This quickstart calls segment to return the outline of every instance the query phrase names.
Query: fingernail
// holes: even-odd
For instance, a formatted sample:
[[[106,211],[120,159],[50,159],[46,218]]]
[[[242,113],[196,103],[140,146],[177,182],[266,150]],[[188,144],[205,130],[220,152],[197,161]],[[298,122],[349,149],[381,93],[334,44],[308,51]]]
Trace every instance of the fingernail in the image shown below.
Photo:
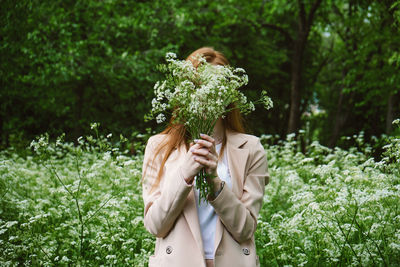
[[[205,134],[201,133],[200,134],[201,137],[205,136]]]
[[[194,150],[195,149],[191,148],[190,151],[193,152]]]
[[[197,157],[193,157],[194,160],[197,160]]]
[[[195,144],[196,143],[198,142],[198,139],[195,139],[193,140]]]

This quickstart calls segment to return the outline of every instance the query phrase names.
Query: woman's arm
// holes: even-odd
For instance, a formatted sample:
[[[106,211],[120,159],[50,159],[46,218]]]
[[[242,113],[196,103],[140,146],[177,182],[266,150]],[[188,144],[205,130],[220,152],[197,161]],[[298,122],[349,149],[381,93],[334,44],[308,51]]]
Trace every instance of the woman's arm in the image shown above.
[[[142,190],[143,188],[144,211],[144,226],[149,232],[158,237],[165,237],[168,233],[176,219],[182,210],[188,195],[193,185],[186,182],[182,173],[182,168],[178,167],[173,172],[165,173],[163,177],[164,181],[162,191],[159,184],[150,194],[150,189],[156,180],[161,163],[161,156],[157,156],[155,160],[153,161],[156,146],[158,143],[160,136],[152,136],[148,141],[145,151],[143,165],[143,174],[142,172],[143,181]]]
[[[210,200],[210,203],[214,208],[226,228],[232,235],[237,242],[241,243],[249,239],[253,236],[256,229],[257,221],[257,217],[262,206],[265,187],[269,180],[269,176],[265,151],[259,140],[256,145],[255,144],[253,154],[247,174],[244,180],[243,194],[240,200],[226,185],[214,200]]]

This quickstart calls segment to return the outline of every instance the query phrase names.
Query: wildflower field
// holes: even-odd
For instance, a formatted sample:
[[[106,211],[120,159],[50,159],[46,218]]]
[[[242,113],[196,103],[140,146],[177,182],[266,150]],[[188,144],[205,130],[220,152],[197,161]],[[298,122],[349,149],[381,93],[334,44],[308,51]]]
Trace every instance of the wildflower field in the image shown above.
[[[143,153],[148,134],[138,134],[134,137],[136,154],[132,156],[123,147],[127,140],[121,136],[119,144],[110,142],[111,136],[81,137],[78,146],[63,141],[62,136],[52,143],[45,134],[32,142],[25,155],[18,154],[11,148],[0,152],[0,180],[0,266],[147,266],[148,256],[154,253],[154,239],[143,227],[143,207],[140,184]],[[283,141],[276,142],[273,137],[265,135],[260,137],[265,147],[271,179],[266,188],[264,204],[260,213],[256,235],[256,245],[262,266],[400,266],[400,140],[392,137],[387,139],[382,159],[378,162],[372,158],[367,144],[347,150],[336,148],[332,150],[314,142],[306,146],[305,153],[300,152],[300,144],[290,135]]]

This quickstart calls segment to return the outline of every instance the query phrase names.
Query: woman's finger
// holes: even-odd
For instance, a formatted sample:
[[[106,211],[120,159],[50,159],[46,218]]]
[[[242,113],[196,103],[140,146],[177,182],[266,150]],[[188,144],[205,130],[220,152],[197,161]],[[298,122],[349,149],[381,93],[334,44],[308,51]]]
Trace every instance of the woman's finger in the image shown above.
[[[204,140],[196,140],[196,144],[189,149],[192,151],[196,149],[199,149],[204,148],[211,152],[211,153],[215,155],[217,154],[215,148],[215,146],[208,147],[208,146],[207,145],[208,145],[210,144],[212,144],[207,141],[204,142],[208,142],[206,143],[208,144],[206,145],[203,145],[205,143],[201,142]]]
[[[215,145],[215,139],[212,137],[206,134],[202,134],[201,132],[200,137],[208,141],[214,145]]]
[[[208,148],[212,148],[213,144],[210,142],[206,140],[200,139],[195,139],[194,141],[195,143],[203,146]]]
[[[216,169],[217,167],[217,165],[215,161],[211,160],[207,160],[206,158],[200,156],[196,156],[195,155],[194,160],[197,162],[205,166],[206,167],[213,169]]]
[[[199,139],[195,139],[196,144],[198,144],[202,146],[207,147],[210,151],[211,153],[216,154],[215,144],[205,140]]]
[[[201,149],[193,149],[193,150],[191,149],[192,154],[196,155],[200,155],[205,157],[209,160],[217,161],[218,158],[217,155],[216,155],[212,153],[207,149],[203,149],[205,148]]]
[[[205,146],[203,146],[200,144],[194,144],[189,148],[189,152],[190,151],[197,149],[200,149],[204,147]]]
[[[212,144],[211,148],[211,152],[214,154],[218,154],[216,153],[216,149],[215,147],[216,143],[214,138],[208,135],[204,134],[200,134],[200,136],[204,139],[208,141]]]
[[[211,154],[209,150],[206,148],[202,147],[198,148],[194,147],[190,149],[191,152],[195,154],[203,155],[204,156],[208,156],[208,154]]]

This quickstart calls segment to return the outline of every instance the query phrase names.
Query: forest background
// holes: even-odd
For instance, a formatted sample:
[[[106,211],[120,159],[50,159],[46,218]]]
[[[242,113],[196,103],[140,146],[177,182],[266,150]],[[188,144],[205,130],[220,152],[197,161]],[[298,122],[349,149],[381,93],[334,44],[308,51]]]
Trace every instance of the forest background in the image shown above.
[[[249,99],[256,99],[264,88],[274,101],[274,110],[267,112],[260,109],[246,118],[249,132],[256,135],[266,133],[285,138],[287,134],[304,129],[307,143],[316,140],[329,147],[350,147],[355,143],[343,137],[363,133],[367,142],[375,142],[376,156],[379,152],[379,136],[394,135],[392,121],[400,116],[400,74],[400,1],[388,0],[316,0],[294,1],[267,0],[243,1],[239,0],[221,1],[202,0],[189,2],[177,0],[150,1],[106,0],[66,1],[2,0],[0,23],[0,128],[1,148],[12,146],[25,148],[36,135],[47,131],[53,137],[65,132],[67,140],[76,141],[78,137],[88,133],[90,122],[99,122],[104,133],[122,134],[128,137],[137,132],[144,132],[149,128],[159,132],[163,127],[143,120],[144,114],[150,110],[154,83],[163,77],[154,66],[164,62],[166,52],[174,52],[183,60],[194,50],[203,46],[210,46],[224,53],[233,66],[245,68],[249,76],[249,84],[242,89]]]
[[[154,121],[144,122],[144,115],[150,110],[155,82],[164,77],[155,67],[163,62],[167,52],[174,52],[182,60],[199,47],[210,46],[225,54],[232,66],[244,68],[249,76],[249,84],[241,89],[248,99],[256,100],[265,89],[274,102],[274,109],[266,111],[259,107],[245,118],[249,133],[259,136],[265,150],[271,179],[265,190],[263,206],[257,219],[256,246],[261,266],[400,266],[400,74],[400,0],[202,0],[192,1],[170,0],[139,1],[117,0],[2,0],[0,7],[0,266],[148,266],[149,257],[154,254],[155,238],[145,228],[141,181],[144,148],[149,137],[164,128]]]

